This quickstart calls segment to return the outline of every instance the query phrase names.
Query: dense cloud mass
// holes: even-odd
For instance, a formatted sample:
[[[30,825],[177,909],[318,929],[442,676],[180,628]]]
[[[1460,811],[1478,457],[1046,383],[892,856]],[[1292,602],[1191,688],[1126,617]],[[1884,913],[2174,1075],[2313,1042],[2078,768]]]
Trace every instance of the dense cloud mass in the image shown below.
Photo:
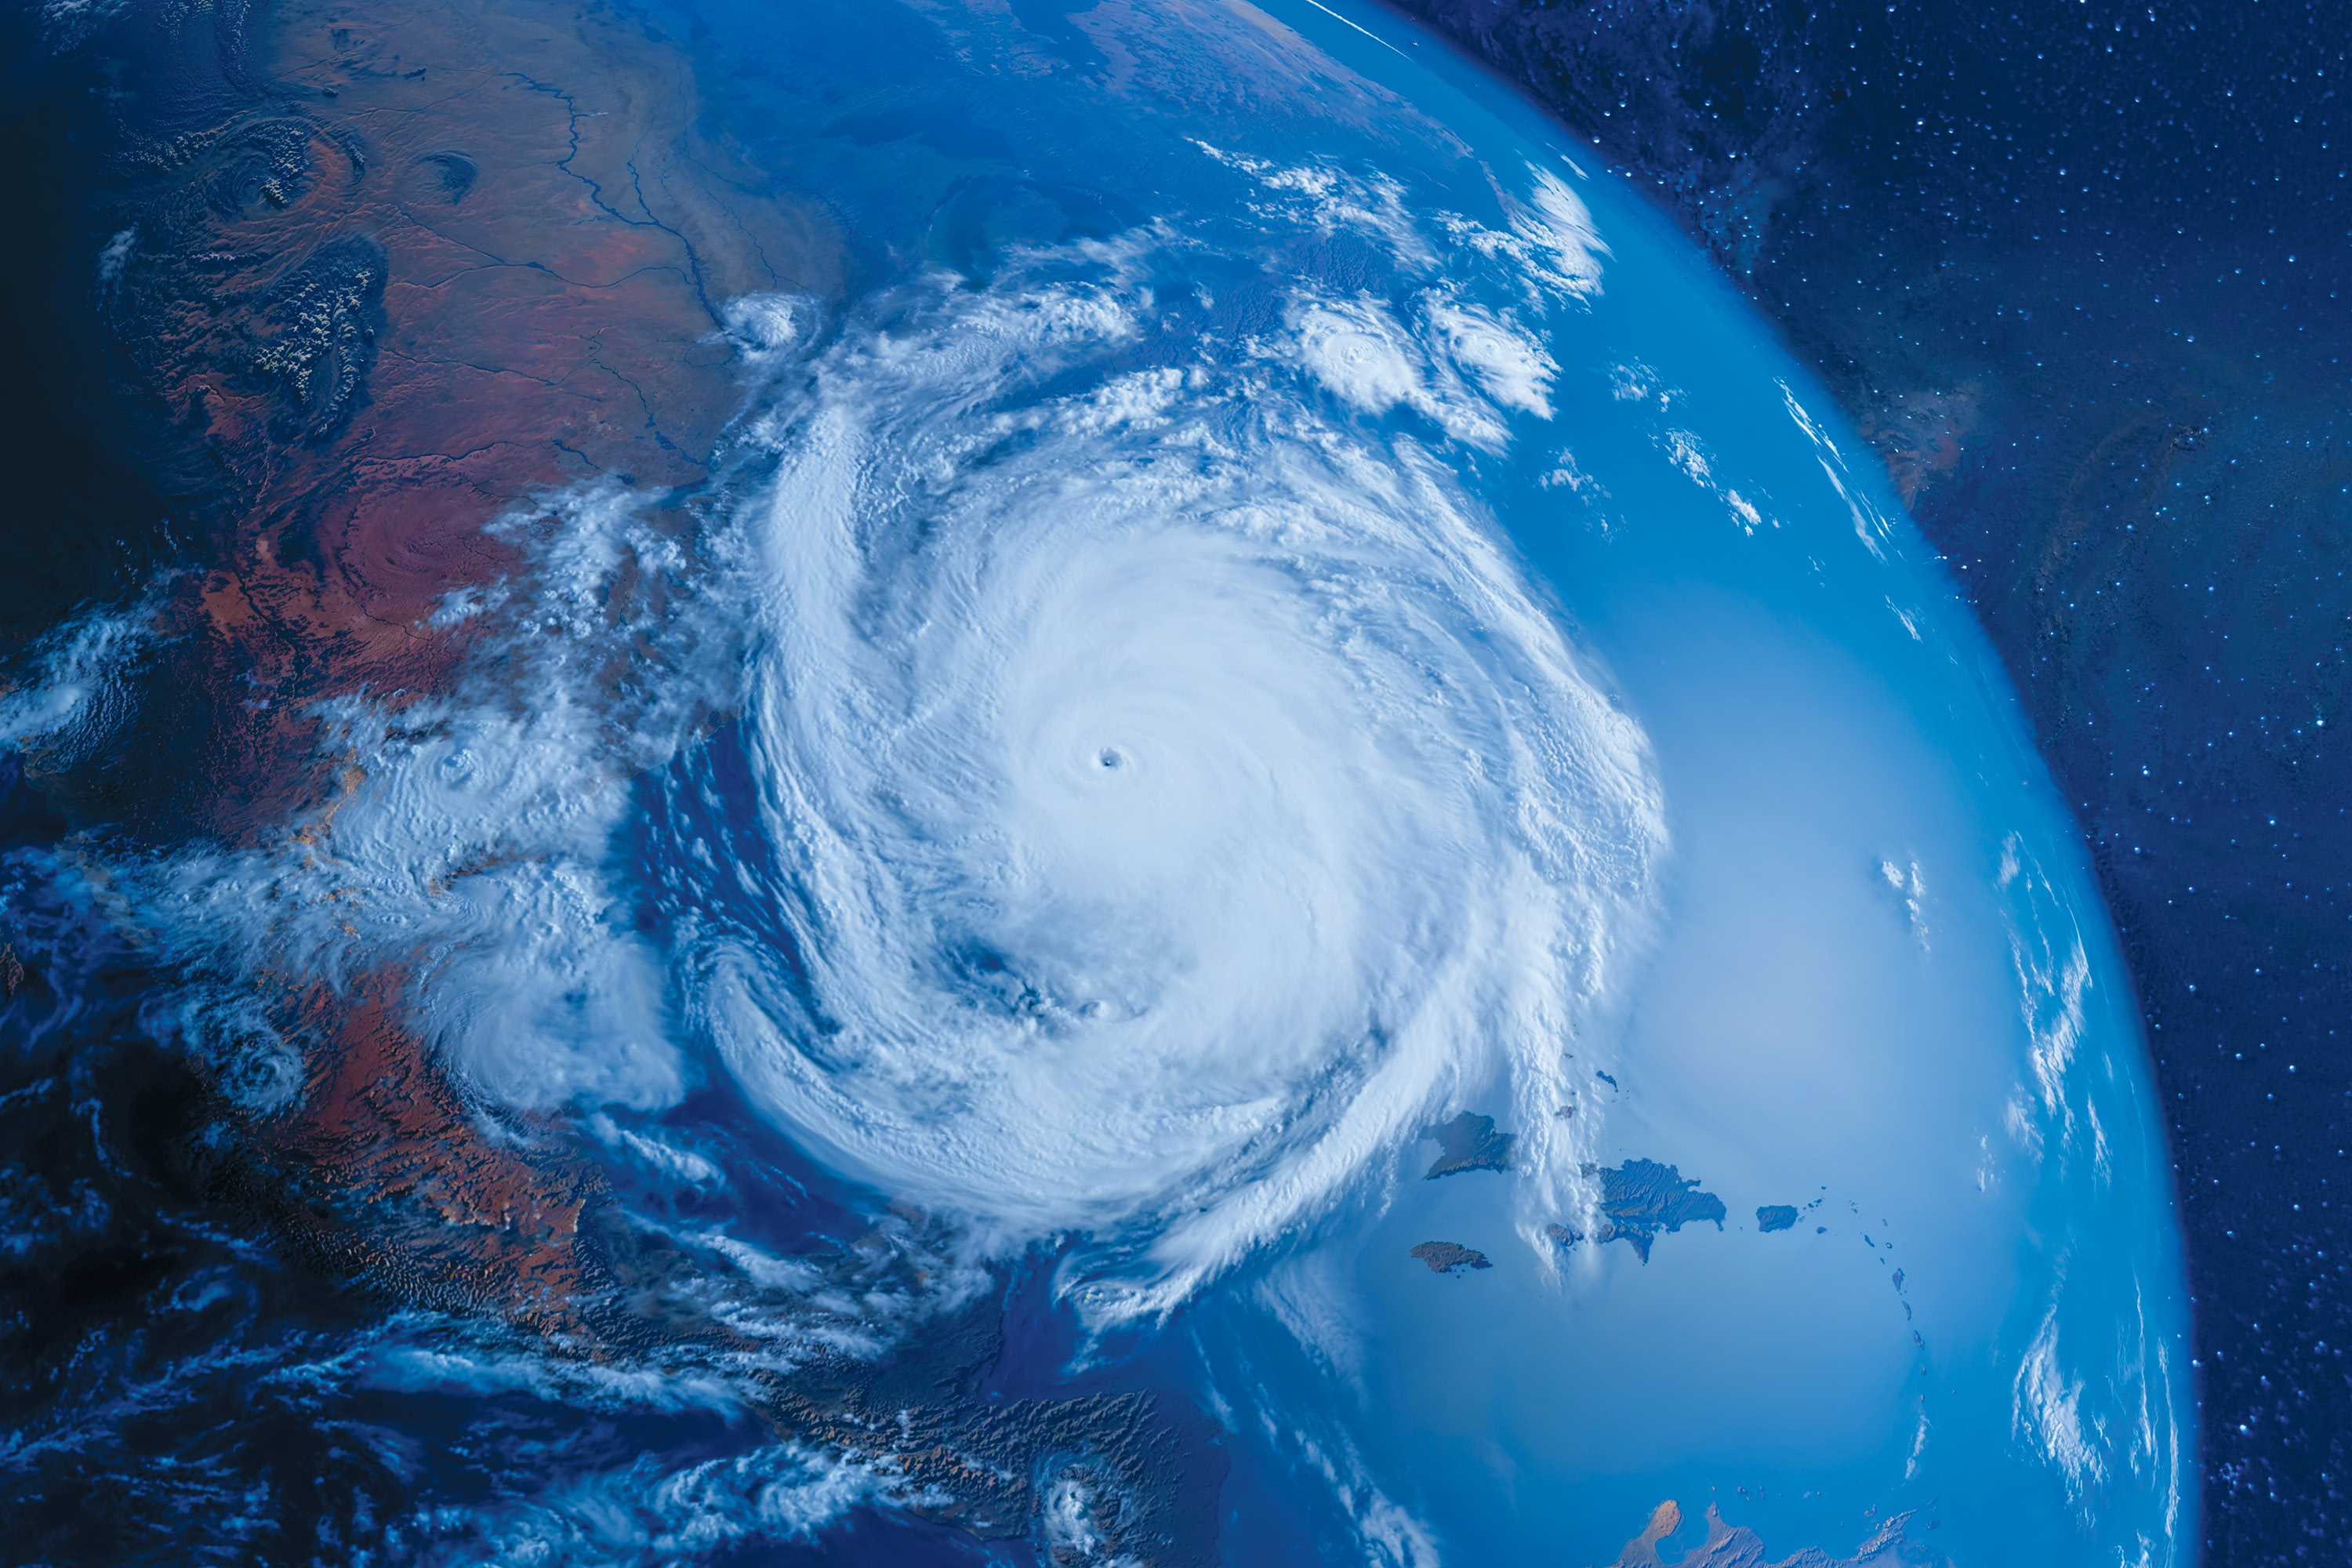
[[[1333,1213],[1334,1197],[1448,1095],[1505,1077],[1528,1106],[1557,1103],[1559,1055],[1641,919],[1648,858],[1664,835],[1638,731],[1596,688],[1438,452],[1367,431],[1330,407],[1423,402],[1442,426],[1499,441],[1504,426],[1482,384],[1527,404],[1539,351],[1459,307],[1399,324],[1374,304],[1300,303],[1288,331],[1202,353],[1199,303],[1158,303],[1132,255],[1056,257],[983,294],[929,285],[845,331],[768,425],[778,465],[755,504],[762,637],[750,722],[777,885],[745,890],[777,910],[788,942],[731,941],[711,957],[710,1020],[731,1066],[792,1131],[886,1189],[1025,1236],[1143,1221],[1159,1307],[1265,1237]]]
[[[1952,563],[2025,699],[2048,761],[2094,845],[2155,1045],[2189,1229],[2207,1401],[2208,1549],[2226,1563],[2294,1563],[2341,1539],[2351,1394],[2336,1352],[2352,1332],[2339,1186],[2352,1079],[2344,1070],[2347,756],[2334,737],[2347,687],[2345,299],[2352,297],[2352,159],[2343,6],[2322,0],[2221,6],[2068,0],[1984,5],[1733,0],[1580,0],[1559,5],[1401,0],[1522,84],[1599,146],[1745,284],[1877,448],[1919,525]]]
[[[131,474],[181,488],[152,543],[46,601],[0,690],[0,1016],[27,1044],[0,1062],[5,1453],[44,1559],[814,1560],[1083,1563],[1611,1561],[1668,1486],[1740,1497],[1710,1555],[1923,1543],[2062,1562],[2091,1534],[2160,1559],[2186,1528],[2171,1238],[2111,960],[1990,669],[1855,445],[1700,260],[1662,238],[1589,153],[1392,18],[1281,0],[1237,8],[692,4],[404,7],[368,13],[87,7],[58,37],[108,82],[121,156],[66,253]]]
[[[695,537],[664,532],[644,498],[604,481],[547,497],[497,525],[521,562],[503,583],[449,594],[433,617],[474,639],[467,672],[446,698],[323,708],[346,783],[320,824],[241,848],[205,847],[117,867],[124,909],[200,989],[205,1039],[264,1110],[291,1093],[296,1051],[268,1024],[222,1025],[255,973],[404,974],[417,1024],[475,1089],[520,1111],[671,1105],[711,1069],[730,1072],[803,1148],[885,1195],[968,1221],[987,1250],[1079,1231],[1099,1238],[1083,1298],[1098,1315],[1166,1310],[1263,1243],[1380,1201],[1366,1174],[1453,1098],[1490,1093],[1521,1108],[1528,1236],[1572,1200],[1564,1057],[1644,931],[1663,811],[1639,727],[1610,700],[1464,480],[1463,464],[1509,447],[1514,418],[1546,416],[1554,364],[1514,316],[1589,299],[1603,253],[1574,194],[1540,169],[1510,231],[1403,209],[1392,189],[1323,169],[1249,165],[1202,148],[1270,195],[1261,219],[1310,233],[1351,225],[1428,281],[1412,312],[1295,284],[1276,321],[1236,331],[1215,292],[1258,263],[1162,228],[1034,253],[983,288],[945,273],[917,280],[829,327],[816,300],[756,295],[728,308],[750,397],[727,498]],[[645,846],[677,944],[647,942],[611,858],[641,770],[708,765],[688,749],[709,716],[741,704],[756,816]],[[7,710],[26,735],[72,721],[92,668],[137,642],[128,620],[101,616],[58,645],[58,680]],[[1491,300],[1444,276],[1445,249],[1524,264]]]

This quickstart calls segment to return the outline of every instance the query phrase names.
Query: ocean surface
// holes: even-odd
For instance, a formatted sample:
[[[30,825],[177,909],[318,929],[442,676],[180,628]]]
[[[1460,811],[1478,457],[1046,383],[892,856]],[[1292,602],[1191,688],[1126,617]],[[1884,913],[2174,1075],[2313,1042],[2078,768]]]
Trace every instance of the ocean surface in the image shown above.
[[[2177,1562],[2195,1527],[2185,1307],[2164,1151],[2131,998],[2077,840],[1990,651],[1864,448],[1719,275],[1580,144],[1411,29],[1306,5],[1258,13],[652,10],[593,41],[579,81],[487,68],[445,91],[420,34],[295,12],[219,57],[310,106],[207,132],[185,193],[161,153],[83,237],[115,353],[114,469],[160,495],[176,573],[86,551],[53,569],[73,614],[19,645],[9,899],[16,1146],[14,1462],[44,1548],[61,1559],[185,1550],[158,1521],[202,1518],[200,1553],[602,1558],[1437,1560],[1692,1552]],[[1427,1127],[1489,1116],[1511,1152],[1426,1179]],[[541,183],[595,242],[524,267]],[[1683,1207],[1613,1206],[1666,1163]],[[537,429],[549,387],[603,411]],[[587,111],[588,82],[673,85]],[[316,227],[261,264],[277,213]],[[221,310],[196,279],[255,278]]]
[[[2340,1034],[2344,759],[2329,738],[2342,695],[2345,366],[2352,355],[2340,301],[2352,297],[2344,7],[2321,3],[2229,7],[2118,5],[1412,5],[1604,147],[1727,267],[1857,421],[1929,538],[1948,554],[2027,702],[2039,742],[2090,837],[2157,1050],[2189,1237],[2207,1423],[2208,1548],[2217,1563],[2305,1562],[2341,1535],[2347,1322],[2338,1188],[2347,1092]]]

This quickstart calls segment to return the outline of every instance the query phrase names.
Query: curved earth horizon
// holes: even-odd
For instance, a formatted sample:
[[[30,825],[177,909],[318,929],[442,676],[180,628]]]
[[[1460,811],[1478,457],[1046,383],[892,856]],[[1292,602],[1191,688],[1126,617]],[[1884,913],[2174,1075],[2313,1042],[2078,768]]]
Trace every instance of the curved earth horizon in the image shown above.
[[[306,1],[142,32],[120,15],[51,15],[52,48],[120,51],[121,195],[88,237],[120,444],[161,501],[157,553],[23,642],[0,716],[6,753],[11,1247],[73,1288],[18,1310],[9,1458],[40,1560],[1212,1563],[2188,1563],[2198,1538],[2187,1286],[2146,1044],[2107,914],[2001,668],[1865,445],[1705,258],[1583,145],[1408,21],[1351,3],[839,5],[670,0],[624,12],[457,3],[371,14]]]

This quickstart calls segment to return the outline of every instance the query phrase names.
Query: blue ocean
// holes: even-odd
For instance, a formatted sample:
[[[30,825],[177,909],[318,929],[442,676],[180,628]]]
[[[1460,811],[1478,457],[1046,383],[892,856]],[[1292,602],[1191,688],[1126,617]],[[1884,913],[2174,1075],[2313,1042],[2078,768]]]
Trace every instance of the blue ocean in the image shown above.
[[[326,804],[247,833],[143,834],[47,803],[127,752],[182,646],[157,630],[168,575],[52,633],[0,707],[10,809],[6,1237],[72,1303],[19,1306],[5,1459],[34,1561],[1598,1564],[2185,1563],[2197,1538],[2187,1306],[2169,1176],[2137,1015],[2105,910],[2001,669],[1866,447],[1714,268],[1592,153],[1408,22],[1353,3],[1048,5],[659,5],[631,23],[691,68],[673,100],[732,162],[703,224],[818,237],[746,292],[692,279],[710,324],[677,373],[726,400],[707,479],[667,483],[590,464],[515,500],[488,531],[498,569],[437,597],[415,633],[455,650],[438,685],[343,689],[309,702]],[[449,235],[503,177],[486,155],[432,148]],[[585,177],[580,202],[633,226],[659,201]],[[575,107],[568,160],[601,133]]]

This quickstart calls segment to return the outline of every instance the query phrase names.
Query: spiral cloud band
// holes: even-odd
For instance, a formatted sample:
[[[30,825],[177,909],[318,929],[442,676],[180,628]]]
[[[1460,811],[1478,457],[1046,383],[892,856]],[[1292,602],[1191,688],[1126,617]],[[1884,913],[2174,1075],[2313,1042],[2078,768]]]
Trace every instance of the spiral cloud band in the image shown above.
[[[730,331],[754,382],[736,473],[705,535],[683,542],[642,517],[646,499],[602,483],[510,519],[528,566],[492,592],[453,594],[441,619],[479,618],[480,661],[453,695],[396,711],[358,697],[327,711],[352,781],[328,821],[278,842],[175,856],[118,878],[171,961],[224,982],[297,963],[329,979],[400,969],[417,1026],[478,1093],[516,1107],[668,1107],[688,1092],[705,1047],[795,1143],[849,1178],[962,1224],[983,1248],[1072,1238],[1071,1282],[1097,1319],[1160,1310],[1264,1244],[1371,1202],[1423,1127],[1467,1107],[1510,1116],[1526,1233],[1570,1210],[1590,1121],[1555,1118],[1646,921],[1664,816],[1646,743],[1520,571],[1475,481],[1551,414],[1558,366],[1522,319],[1584,309],[1600,275],[1572,195],[1544,174],[1507,232],[1407,208],[1393,186],[1229,161],[1265,195],[1251,217],[1309,244],[1345,235],[1393,284],[1384,295],[1269,270],[1259,233],[1230,249],[1165,226],[1018,254],[997,278],[918,277],[820,332],[814,303],[782,297],[736,300]],[[750,796],[724,805],[697,734],[739,710]],[[240,1025],[218,1049],[257,1052],[256,1095],[289,1081],[291,1047]],[[636,779],[709,800],[704,816],[641,814]],[[1447,270],[1464,249],[1514,261],[1481,298]],[[22,731],[65,722],[19,703],[0,720]]]
[[[1211,292],[1154,287],[1150,239],[1062,257],[996,289],[922,286],[841,332],[768,418],[776,467],[753,525],[762,611],[747,727],[789,953],[736,940],[707,963],[706,1020],[733,1072],[791,1134],[846,1173],[1012,1240],[1085,1231],[1123,1251],[1089,1289],[1111,1312],[1161,1307],[1256,1244],[1329,1210],[1442,1108],[1473,1093],[1515,1108],[1541,1204],[1557,1203],[1563,1053],[1640,916],[1662,823],[1643,735],[1598,688],[1448,466],[1451,432],[1491,448],[1511,411],[1539,404],[1540,352],[1444,301],[1408,322],[1370,300],[1291,300],[1275,340],[1203,330]],[[1394,404],[1425,421],[1370,419]]]

